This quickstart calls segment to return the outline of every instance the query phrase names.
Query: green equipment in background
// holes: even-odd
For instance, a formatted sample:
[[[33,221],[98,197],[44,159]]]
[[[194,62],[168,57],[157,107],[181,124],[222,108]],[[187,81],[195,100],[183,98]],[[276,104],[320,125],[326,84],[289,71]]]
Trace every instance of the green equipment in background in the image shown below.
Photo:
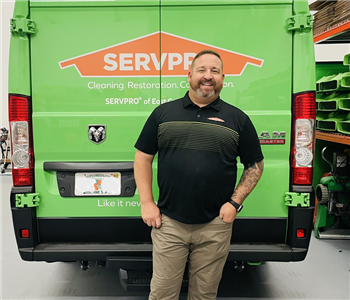
[[[331,94],[318,94],[317,97],[318,111],[322,112],[325,111],[337,111],[339,110],[350,111],[350,93],[338,93],[334,92]]]
[[[350,113],[346,114],[341,113],[339,112],[335,112],[327,113],[321,112],[323,113],[318,113],[316,119],[316,128],[320,130],[329,131],[341,131],[343,122],[344,123],[349,122],[350,118]]]
[[[344,66],[350,66],[350,54],[348,54],[344,56],[343,63]]]
[[[330,76],[326,76],[320,79],[317,83],[317,91],[320,92],[324,92],[348,90],[350,87],[350,72],[345,72],[347,73],[342,73]]]
[[[349,135],[350,131],[350,72],[341,72],[341,73],[330,75],[329,73],[322,76],[316,83],[317,97],[316,96],[317,105],[316,128],[323,131],[331,131],[338,133]],[[343,63],[344,67],[350,65],[350,54],[344,56]]]
[[[317,214],[314,226],[314,233],[317,238],[338,239],[350,239],[350,179],[349,175],[350,167],[349,151],[339,152],[333,152],[333,161],[331,162],[325,157],[325,153],[328,147],[324,147],[321,153],[322,157],[331,167],[331,172],[322,177],[316,188],[316,194],[318,202],[317,209]]]

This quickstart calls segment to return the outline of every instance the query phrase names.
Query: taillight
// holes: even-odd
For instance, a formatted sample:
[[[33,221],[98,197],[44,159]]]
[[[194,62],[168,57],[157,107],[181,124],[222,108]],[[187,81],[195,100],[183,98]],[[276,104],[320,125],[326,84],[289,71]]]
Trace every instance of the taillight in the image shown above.
[[[29,186],[34,185],[34,156],[33,151],[32,128],[32,121],[31,116],[32,112],[31,101],[29,97],[24,96],[10,95],[9,98],[9,118],[10,126],[11,148],[12,173],[14,186]]]
[[[293,96],[292,111],[292,126],[291,149],[291,185],[312,185],[313,171],[314,152],[315,144],[315,129],[316,107],[315,92],[308,92],[306,93],[300,93]]]
[[[22,229],[20,232],[21,238],[29,238],[30,236],[30,234],[29,229]]]
[[[303,229],[297,229],[297,230],[296,234],[297,238],[305,238],[305,230]]]

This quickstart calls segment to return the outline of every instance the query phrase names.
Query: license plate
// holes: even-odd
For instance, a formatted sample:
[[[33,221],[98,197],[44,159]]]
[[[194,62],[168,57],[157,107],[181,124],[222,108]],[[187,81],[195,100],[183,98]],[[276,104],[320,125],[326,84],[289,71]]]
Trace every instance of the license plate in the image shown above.
[[[121,173],[117,172],[118,173],[75,173],[75,196],[99,196],[104,195],[117,196],[121,194]]]

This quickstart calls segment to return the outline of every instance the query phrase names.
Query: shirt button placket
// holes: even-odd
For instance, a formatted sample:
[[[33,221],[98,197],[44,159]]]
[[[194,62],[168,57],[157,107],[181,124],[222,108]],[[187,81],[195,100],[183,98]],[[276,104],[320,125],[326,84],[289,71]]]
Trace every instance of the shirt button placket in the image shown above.
[[[201,108],[199,108],[197,113],[197,117],[198,119],[201,115]]]

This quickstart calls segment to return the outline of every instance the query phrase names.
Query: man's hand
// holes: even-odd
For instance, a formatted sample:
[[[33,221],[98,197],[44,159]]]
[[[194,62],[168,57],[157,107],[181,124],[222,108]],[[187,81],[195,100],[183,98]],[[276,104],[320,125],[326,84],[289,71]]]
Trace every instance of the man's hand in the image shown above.
[[[139,193],[140,197],[141,209],[141,215],[144,222],[148,225],[156,228],[160,228],[161,224],[161,216],[160,211],[154,201],[152,190],[152,163],[155,155],[150,155],[137,150],[135,155],[134,170],[136,183]]]
[[[161,226],[161,216],[160,211],[156,204],[153,202],[148,202],[141,205],[141,215],[144,222],[145,223],[149,226],[151,227],[160,228]]]
[[[227,203],[223,204],[220,210],[220,215],[219,213],[220,218],[222,218],[224,222],[229,223],[233,223],[237,214],[235,207],[233,207],[229,202],[225,202]]]

